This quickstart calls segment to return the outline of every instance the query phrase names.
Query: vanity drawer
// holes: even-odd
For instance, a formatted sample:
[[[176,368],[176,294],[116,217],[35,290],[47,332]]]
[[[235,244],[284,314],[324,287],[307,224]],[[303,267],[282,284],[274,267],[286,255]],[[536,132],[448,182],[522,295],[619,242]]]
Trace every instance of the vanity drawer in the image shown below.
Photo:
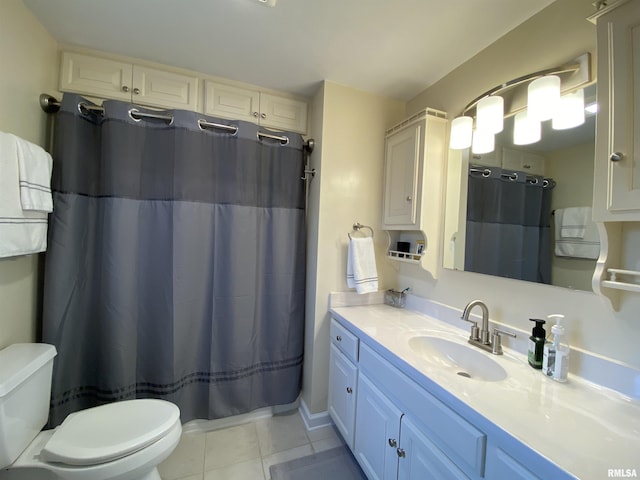
[[[423,433],[459,467],[469,475],[476,475],[483,476],[485,463],[486,441],[486,434],[478,429],[416,383],[363,343],[360,349],[360,370],[368,376],[387,395],[395,400],[404,413],[425,429]]]
[[[358,351],[359,339],[340,324],[333,318],[331,320],[330,331],[331,343],[339,349],[349,358],[356,363],[358,362]]]

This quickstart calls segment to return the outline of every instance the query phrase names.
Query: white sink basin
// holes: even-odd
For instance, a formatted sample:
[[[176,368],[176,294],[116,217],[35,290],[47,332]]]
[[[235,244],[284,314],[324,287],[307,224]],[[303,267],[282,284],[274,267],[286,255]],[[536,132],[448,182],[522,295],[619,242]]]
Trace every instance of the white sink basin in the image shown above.
[[[432,336],[416,336],[409,339],[409,347],[422,358],[436,365],[449,370],[463,377],[487,381],[500,381],[506,379],[507,373],[504,368],[480,350],[472,346],[458,343],[443,338]]]

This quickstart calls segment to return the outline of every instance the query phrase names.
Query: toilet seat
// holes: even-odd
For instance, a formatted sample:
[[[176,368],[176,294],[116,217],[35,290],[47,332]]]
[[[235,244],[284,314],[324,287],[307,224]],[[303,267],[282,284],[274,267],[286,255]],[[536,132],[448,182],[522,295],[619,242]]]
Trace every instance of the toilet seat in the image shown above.
[[[108,404],[84,410],[69,415],[55,431],[42,450],[41,457],[44,461],[63,463],[67,465],[80,466],[94,465],[109,462],[129,455],[155,442],[167,434],[179,420],[179,409],[171,403],[162,400],[148,399],[139,399]]]

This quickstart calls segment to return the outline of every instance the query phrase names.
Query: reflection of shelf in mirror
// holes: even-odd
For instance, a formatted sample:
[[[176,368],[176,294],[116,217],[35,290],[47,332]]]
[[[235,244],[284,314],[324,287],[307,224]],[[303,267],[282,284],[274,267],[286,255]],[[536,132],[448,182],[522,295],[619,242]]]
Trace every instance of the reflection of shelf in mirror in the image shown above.
[[[422,256],[421,254],[417,254],[409,252],[402,252],[393,250],[389,250],[387,254],[389,258],[399,261],[417,264]]]
[[[640,283],[634,283],[619,280],[618,276],[627,277],[634,277],[636,281],[640,281],[640,272],[629,270],[610,268],[606,270],[610,275],[610,280],[604,280],[601,282],[602,286],[615,289],[633,292],[640,292]]]

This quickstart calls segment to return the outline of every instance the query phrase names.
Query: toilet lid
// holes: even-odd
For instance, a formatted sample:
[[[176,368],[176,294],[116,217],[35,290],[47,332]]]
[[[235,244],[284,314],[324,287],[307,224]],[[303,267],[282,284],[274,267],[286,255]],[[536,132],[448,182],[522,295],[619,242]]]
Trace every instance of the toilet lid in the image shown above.
[[[149,399],[138,399],[109,404],[84,410],[67,416],[63,423],[58,426],[40,454],[45,461],[59,462],[71,465],[89,465],[103,463],[123,457],[143,448],[161,438],[179,421],[179,408],[168,401]]]

